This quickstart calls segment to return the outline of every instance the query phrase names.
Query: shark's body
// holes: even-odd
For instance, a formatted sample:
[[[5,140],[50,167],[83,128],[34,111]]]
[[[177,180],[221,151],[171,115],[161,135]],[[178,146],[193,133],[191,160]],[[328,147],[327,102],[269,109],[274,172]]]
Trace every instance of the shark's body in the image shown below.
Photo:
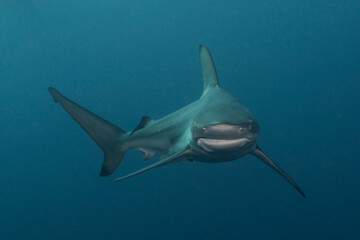
[[[148,117],[144,116],[138,126],[131,132],[126,133],[122,129],[90,112],[65,97],[53,88],[48,88],[55,102],[60,102],[63,107],[94,140],[104,152],[105,157],[100,176],[107,176],[113,173],[121,161],[126,151],[132,148],[137,149],[144,153],[144,159],[151,159],[156,153],[160,153],[159,160],[153,164],[137,171],[115,180],[116,181],[122,180],[156,167],[171,163],[188,160],[212,163],[235,160],[250,153],[257,157],[275,170],[296,188],[299,193],[306,197],[297,184],[266,155],[260,149],[256,144],[259,131],[259,126],[254,116],[245,108],[229,93],[219,87],[216,71],[210,52],[205,46],[200,45],[200,57],[204,83],[203,95],[196,101],[158,120],[153,120]]]

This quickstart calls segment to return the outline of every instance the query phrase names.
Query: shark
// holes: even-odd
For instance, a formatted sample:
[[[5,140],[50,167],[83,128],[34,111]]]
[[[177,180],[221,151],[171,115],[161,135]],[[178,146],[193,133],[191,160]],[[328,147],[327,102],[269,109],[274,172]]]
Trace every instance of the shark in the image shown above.
[[[50,87],[48,89],[53,98],[54,102],[59,103],[72,118],[76,121],[104,152],[104,159],[99,176],[109,176],[115,171],[129,149],[136,149],[142,152],[145,160],[151,159],[158,153],[159,157],[156,162],[136,171],[116,179],[114,181],[124,180],[159,166],[184,161],[197,161],[207,163],[218,163],[236,160],[248,154],[253,155],[278,173],[287,181],[305,198],[304,193],[294,180],[261,150],[257,143],[260,128],[258,122],[248,109],[243,106],[234,96],[220,87],[216,70],[213,59],[209,50],[205,45],[200,45],[199,52],[203,81],[203,92],[199,99],[180,109],[158,120],[154,120],[147,116],[143,116],[140,122],[134,130],[126,132],[111,122],[102,118],[67,98],[54,88]]]

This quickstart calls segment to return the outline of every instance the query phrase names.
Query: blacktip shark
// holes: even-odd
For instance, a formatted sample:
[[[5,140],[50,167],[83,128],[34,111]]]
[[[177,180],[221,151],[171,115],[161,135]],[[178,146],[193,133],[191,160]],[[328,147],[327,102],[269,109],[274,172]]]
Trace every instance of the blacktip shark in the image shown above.
[[[134,148],[142,152],[145,160],[152,158],[156,153],[160,154],[157,162],[113,181],[118,181],[126,179],[156,167],[185,160],[215,163],[235,160],[248,154],[252,154],[276,171],[283,177],[304,197],[304,193],[291,177],[287,175],[284,171],[263,152],[256,143],[260,128],[256,119],[237,99],[219,86],[215,66],[211,54],[206,46],[200,45],[200,57],[203,79],[203,93],[199,99],[184,107],[156,121],[144,115],[137,127],[132,132],[125,132],[121,128],[89,111],[65,97],[51,86],[49,90],[55,102],[59,102],[72,118],[79,124],[104,152],[104,159],[100,176],[108,176],[114,172],[128,150]]]

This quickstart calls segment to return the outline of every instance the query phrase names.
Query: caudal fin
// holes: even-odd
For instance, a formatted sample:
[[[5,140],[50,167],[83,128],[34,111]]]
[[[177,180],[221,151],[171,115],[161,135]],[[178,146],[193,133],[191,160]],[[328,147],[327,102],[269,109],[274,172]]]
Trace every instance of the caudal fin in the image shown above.
[[[99,146],[103,150],[104,154],[104,160],[100,174],[100,176],[107,176],[113,173],[116,169],[120,163],[124,155],[127,150],[127,148],[122,145],[119,139],[121,136],[127,134],[123,130],[112,123],[103,119],[95,114],[80,106],[64,96],[53,88],[49,87],[48,89],[53,98],[56,103],[59,102],[65,110],[87,133]]]

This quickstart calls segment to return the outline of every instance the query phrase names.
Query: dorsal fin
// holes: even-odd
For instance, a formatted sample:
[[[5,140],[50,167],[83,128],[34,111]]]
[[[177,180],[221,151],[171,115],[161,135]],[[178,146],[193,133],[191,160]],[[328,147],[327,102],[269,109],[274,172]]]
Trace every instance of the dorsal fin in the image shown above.
[[[144,128],[152,119],[150,117],[146,116],[142,116],[142,118],[140,122],[137,126],[131,133],[130,135],[131,135],[140,129]]]
[[[219,86],[218,84],[218,80],[215,66],[211,55],[209,50],[208,49],[205,45],[200,45],[199,53],[202,71],[204,86],[203,91],[203,95],[204,95],[210,90],[214,88]]]

